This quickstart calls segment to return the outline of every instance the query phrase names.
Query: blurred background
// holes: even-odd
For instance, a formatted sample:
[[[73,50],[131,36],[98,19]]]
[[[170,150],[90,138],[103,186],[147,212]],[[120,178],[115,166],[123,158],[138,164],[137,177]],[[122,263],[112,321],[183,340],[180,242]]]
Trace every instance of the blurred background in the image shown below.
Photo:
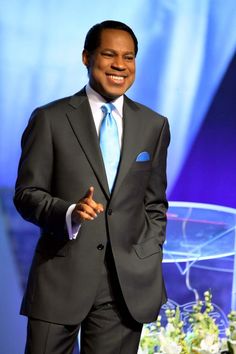
[[[20,138],[33,109],[55,99],[73,94],[81,89],[87,82],[87,72],[81,61],[84,38],[89,28],[96,23],[108,19],[123,21],[132,27],[139,41],[136,82],[126,95],[148,106],[169,118],[172,137],[168,160],[168,197],[170,201],[194,202],[228,207],[229,214],[236,208],[235,184],[236,180],[236,60],[235,54],[236,42],[236,0],[122,0],[118,1],[46,0],[1,0],[0,5],[0,196],[0,343],[4,354],[18,354],[23,352],[26,322],[24,318],[18,315],[21,298],[26,281],[33,250],[38,236],[38,230],[20,219],[11,203],[20,152]],[[232,306],[232,289],[234,282],[234,255],[227,257],[219,257],[216,264],[209,263],[193,269],[191,279],[200,294],[210,286],[213,290],[214,301],[225,315]],[[194,293],[186,287],[186,279],[174,262],[163,264],[170,299],[182,306],[188,304],[195,299]],[[182,291],[176,290],[176,282],[182,282]]]

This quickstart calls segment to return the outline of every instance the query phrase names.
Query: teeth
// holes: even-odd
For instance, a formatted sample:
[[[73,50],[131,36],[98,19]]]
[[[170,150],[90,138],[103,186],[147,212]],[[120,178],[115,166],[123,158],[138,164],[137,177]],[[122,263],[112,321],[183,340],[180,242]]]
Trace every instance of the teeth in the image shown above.
[[[124,77],[112,75],[108,75],[114,80],[119,81],[123,81],[124,79]]]

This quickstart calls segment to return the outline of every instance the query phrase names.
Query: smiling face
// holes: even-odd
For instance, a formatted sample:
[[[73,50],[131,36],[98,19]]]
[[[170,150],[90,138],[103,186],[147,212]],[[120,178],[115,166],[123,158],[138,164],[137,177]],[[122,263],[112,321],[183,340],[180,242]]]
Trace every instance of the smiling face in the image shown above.
[[[124,94],[130,87],[133,83],[135,78],[135,49],[133,40],[130,34],[124,30],[110,29],[104,29],[101,34],[100,43],[99,47],[97,47],[93,53],[88,53],[85,49],[83,52],[83,62],[88,69],[89,80],[90,86],[108,101],[112,100]]]

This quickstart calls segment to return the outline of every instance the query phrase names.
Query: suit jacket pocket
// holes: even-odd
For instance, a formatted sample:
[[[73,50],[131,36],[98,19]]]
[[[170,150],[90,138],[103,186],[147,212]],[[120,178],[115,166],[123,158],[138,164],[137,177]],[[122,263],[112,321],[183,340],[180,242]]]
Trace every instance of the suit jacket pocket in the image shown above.
[[[158,240],[156,237],[152,237],[144,242],[137,244],[133,245],[133,246],[138,257],[142,259],[150,256],[157,253],[162,253],[162,250]]]
[[[41,254],[42,255],[47,258],[52,258],[56,256],[63,257],[67,256],[68,250],[68,246],[69,240],[64,240],[66,239],[60,240],[56,239],[55,236],[53,236],[49,234],[50,235],[45,235],[41,236],[36,247],[36,252]]]
[[[146,171],[151,170],[152,166],[152,162],[150,161],[141,161],[139,162],[135,161],[131,167],[131,171]]]

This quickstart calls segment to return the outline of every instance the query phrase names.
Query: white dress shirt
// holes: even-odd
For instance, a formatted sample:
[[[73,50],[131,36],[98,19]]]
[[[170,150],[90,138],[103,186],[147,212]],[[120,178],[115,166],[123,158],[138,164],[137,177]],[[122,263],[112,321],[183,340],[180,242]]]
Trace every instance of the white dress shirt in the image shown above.
[[[89,84],[87,84],[86,89],[86,94],[87,94],[95,125],[98,136],[99,136],[100,127],[104,116],[104,114],[101,109],[101,106],[107,101],[103,97],[94,90],[93,90]],[[123,126],[123,107],[124,97],[123,95],[111,102],[115,108],[112,112],[112,114],[117,124],[119,138],[120,148],[121,149],[122,142]],[[68,209],[66,215],[66,224],[68,233],[70,240],[76,239],[81,225],[82,224],[72,225],[71,214],[77,204],[72,204]]]

